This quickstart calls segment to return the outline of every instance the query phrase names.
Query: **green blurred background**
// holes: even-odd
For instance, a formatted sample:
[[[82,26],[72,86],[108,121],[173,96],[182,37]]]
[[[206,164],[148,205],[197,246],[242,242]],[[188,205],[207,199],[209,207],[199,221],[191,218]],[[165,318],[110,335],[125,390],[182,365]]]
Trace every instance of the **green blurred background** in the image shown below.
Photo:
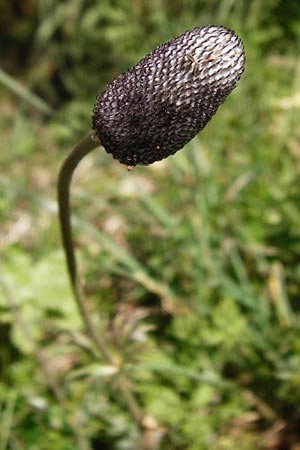
[[[25,0],[0,0],[0,115],[1,145],[0,164],[0,450],[157,450],[253,450],[298,450],[300,446],[300,131],[300,3],[296,0]],[[134,64],[157,45],[193,27],[213,23],[233,28],[245,42],[246,69],[240,83],[203,132],[176,155],[149,167],[138,167],[130,173],[100,148],[86,158],[77,171],[72,192],[79,262],[90,314],[118,365],[109,365],[94,353],[72,298],[60,242],[56,211],[56,180],[59,167],[70,148],[90,130],[93,102],[109,81]],[[120,372],[144,417],[142,430],[132,418],[128,404],[116,388]]]

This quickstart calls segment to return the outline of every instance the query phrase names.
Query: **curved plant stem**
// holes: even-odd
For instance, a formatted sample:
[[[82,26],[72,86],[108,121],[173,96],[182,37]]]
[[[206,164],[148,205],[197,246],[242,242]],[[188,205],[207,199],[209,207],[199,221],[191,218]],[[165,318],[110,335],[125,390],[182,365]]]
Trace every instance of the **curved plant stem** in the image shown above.
[[[61,166],[58,179],[58,211],[63,245],[66,258],[67,267],[75,300],[81,316],[84,322],[86,330],[91,339],[94,343],[105,361],[110,364],[114,364],[114,360],[110,353],[103,337],[100,337],[90,317],[89,312],[86,307],[86,301],[78,275],[73,241],[71,219],[70,188],[73,174],[78,164],[87,154],[100,145],[99,140],[95,140],[93,133],[90,133],[78,143],[68,155]],[[117,385],[135,421],[140,424],[142,416],[140,409],[133,394],[128,386],[124,377],[119,373]]]
[[[95,148],[99,146],[100,142],[93,139],[93,134],[91,133],[78,143],[68,155],[63,163],[59,174],[58,183],[58,208],[62,239],[72,290],[80,313],[85,325],[87,332],[100,351],[103,357],[107,362],[112,363],[112,360],[108,352],[107,347],[103,339],[98,335],[92,322],[89,313],[87,309],[82,287],[79,281],[73,243],[71,220],[70,189],[73,174],[77,166],[82,159]]]
[[[77,166],[82,159],[95,148],[102,144],[98,141],[94,140],[93,133],[90,133],[77,144],[72,151],[68,154],[63,163],[60,170],[58,180],[58,202],[60,226],[61,226],[62,241],[65,251],[69,275],[73,286],[75,283],[77,276],[77,269],[73,245],[73,240],[71,222],[70,190],[70,188],[73,174]]]

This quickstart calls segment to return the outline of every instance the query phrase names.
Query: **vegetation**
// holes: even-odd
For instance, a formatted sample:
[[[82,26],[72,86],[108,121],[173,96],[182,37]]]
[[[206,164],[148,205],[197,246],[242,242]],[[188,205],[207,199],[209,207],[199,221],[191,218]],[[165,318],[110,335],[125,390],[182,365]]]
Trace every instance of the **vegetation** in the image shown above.
[[[300,8],[296,0],[218,0],[104,0],[100,1],[84,0],[0,0],[1,69],[0,74],[1,117],[0,190],[0,450],[126,450],[205,450],[209,449],[232,450],[295,450],[299,448],[300,358],[300,120],[299,103],[300,73]],[[76,172],[72,193],[78,259],[90,316],[113,356],[111,364],[98,355],[85,330],[70,290],[57,222],[56,187],[58,168],[71,147],[90,130],[91,113],[96,96],[105,88],[106,83],[144,56],[152,47],[190,28],[214,22],[235,29],[245,43],[246,70],[239,85],[203,132],[174,157],[148,167],[138,167],[129,173],[100,148],[87,157]],[[143,414],[142,428],[137,424],[137,414]]]

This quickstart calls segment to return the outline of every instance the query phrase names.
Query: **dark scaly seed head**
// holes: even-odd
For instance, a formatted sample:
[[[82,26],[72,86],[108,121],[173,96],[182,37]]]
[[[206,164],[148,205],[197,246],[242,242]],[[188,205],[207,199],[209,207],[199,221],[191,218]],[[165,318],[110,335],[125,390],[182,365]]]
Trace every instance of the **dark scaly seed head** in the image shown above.
[[[149,164],[162,159],[178,151],[204,127],[214,114],[219,106],[236,86],[244,70],[244,52],[241,40],[230,30],[220,26],[211,25],[192,29],[156,48],[128,71],[114,80],[98,98],[93,111],[93,127],[106,151],[121,162],[129,166],[140,164]]]

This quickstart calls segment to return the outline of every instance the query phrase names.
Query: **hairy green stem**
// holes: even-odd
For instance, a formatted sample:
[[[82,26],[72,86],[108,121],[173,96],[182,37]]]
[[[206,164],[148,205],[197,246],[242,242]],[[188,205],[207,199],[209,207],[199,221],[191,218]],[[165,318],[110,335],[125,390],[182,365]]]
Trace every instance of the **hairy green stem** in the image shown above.
[[[86,301],[78,274],[73,242],[71,218],[70,189],[73,174],[78,164],[87,154],[100,145],[99,140],[95,140],[93,133],[90,133],[78,143],[68,155],[61,166],[58,179],[58,211],[63,245],[66,258],[67,267],[71,283],[72,290],[81,316],[84,322],[86,330],[88,334],[100,352],[104,360],[110,364],[114,364],[114,361],[109,351],[105,341],[98,333],[90,317],[89,312],[86,307]],[[123,375],[120,372],[117,385],[135,421],[140,425],[142,416],[139,406],[134,396],[129,388]]]
[[[58,185],[58,211],[63,245],[66,258],[67,266],[73,292],[78,308],[85,325],[87,332],[100,351],[103,357],[108,363],[112,363],[112,359],[108,351],[104,341],[97,332],[86,307],[86,303],[81,284],[78,277],[73,241],[71,220],[70,187],[73,174],[78,164],[87,154],[100,145],[99,141],[93,139],[93,133],[90,133],[78,143],[65,159],[59,172]]]

